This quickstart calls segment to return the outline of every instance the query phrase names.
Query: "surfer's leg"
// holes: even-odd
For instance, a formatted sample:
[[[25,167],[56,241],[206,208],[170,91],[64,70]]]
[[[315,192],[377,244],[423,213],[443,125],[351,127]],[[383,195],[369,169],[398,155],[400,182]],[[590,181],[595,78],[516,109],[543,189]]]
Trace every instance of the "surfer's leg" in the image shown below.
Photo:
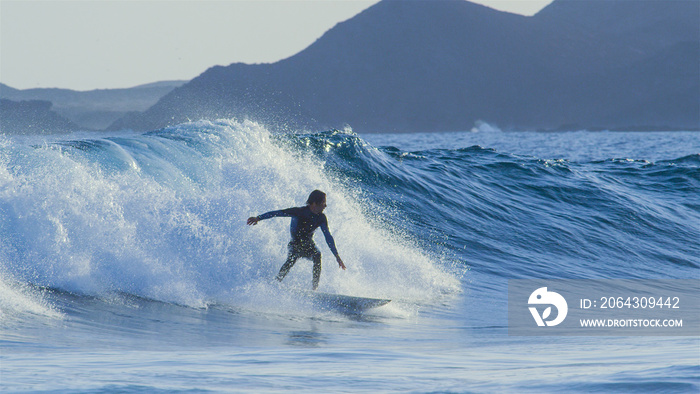
[[[317,289],[319,284],[321,271],[321,253],[313,241],[309,239],[305,239],[303,240],[298,240],[295,242],[290,242],[289,251],[290,249],[290,257],[294,255],[294,261],[301,257],[310,259],[313,261],[312,282],[313,291]]]
[[[320,251],[316,250],[316,252],[313,256],[312,258],[313,262],[313,270],[312,274],[313,276],[312,285],[313,291],[317,289],[319,284],[321,271],[321,255]]]
[[[298,258],[294,255],[290,253],[286,261],[280,269],[280,270],[276,278],[278,281],[282,281],[287,274],[295,263]]]
[[[287,259],[281,268],[276,278],[277,280],[282,281],[288,273],[295,263],[299,257],[295,250],[295,246],[291,241],[288,245],[288,251],[289,251]]]

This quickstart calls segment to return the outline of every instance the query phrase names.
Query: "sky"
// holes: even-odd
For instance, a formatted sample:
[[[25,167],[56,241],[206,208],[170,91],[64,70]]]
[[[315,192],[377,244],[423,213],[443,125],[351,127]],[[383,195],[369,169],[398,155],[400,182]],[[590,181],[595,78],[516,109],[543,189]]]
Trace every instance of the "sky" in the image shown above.
[[[190,80],[212,66],[236,63],[271,63],[292,56],[307,47],[337,23],[349,19],[378,1],[374,0],[214,0],[201,1],[186,0],[0,0],[0,82],[19,89],[38,88],[64,88],[76,90],[123,88],[164,80]],[[553,0],[472,0],[478,3],[500,10],[531,16]]]

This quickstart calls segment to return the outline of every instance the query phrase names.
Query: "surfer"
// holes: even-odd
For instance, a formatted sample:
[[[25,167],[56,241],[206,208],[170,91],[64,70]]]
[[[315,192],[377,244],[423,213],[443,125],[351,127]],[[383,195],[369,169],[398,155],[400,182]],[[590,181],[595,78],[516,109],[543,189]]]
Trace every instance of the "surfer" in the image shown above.
[[[281,282],[299,258],[307,258],[313,260],[312,283],[314,291],[318,288],[321,270],[321,253],[313,241],[313,234],[317,228],[321,228],[328,246],[336,258],[339,267],[345,270],[346,268],[336,248],[334,240],[328,228],[327,217],[322,213],[326,206],[326,194],[319,190],[314,190],[309,196],[305,206],[267,212],[247,219],[247,225],[256,225],[259,221],[275,217],[292,217],[290,226],[291,240],[288,245],[288,258],[281,268],[276,278]]]

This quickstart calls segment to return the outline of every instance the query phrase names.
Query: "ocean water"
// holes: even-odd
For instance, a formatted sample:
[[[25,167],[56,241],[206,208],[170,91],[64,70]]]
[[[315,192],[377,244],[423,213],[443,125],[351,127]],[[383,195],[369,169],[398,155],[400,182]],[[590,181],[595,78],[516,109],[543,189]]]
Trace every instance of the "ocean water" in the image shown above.
[[[700,392],[700,337],[508,336],[507,280],[532,278],[601,279],[700,279],[700,133],[684,132],[502,132],[484,125],[468,132],[358,135],[349,130],[275,135],[256,123],[223,120],[185,124],[149,133],[126,132],[40,137],[0,137],[0,390],[7,392],[261,392]],[[315,238],[325,258],[320,291],[392,299],[387,306],[356,313],[315,305],[297,292],[311,285],[311,262],[300,260],[282,284],[271,280],[285,259],[289,219],[271,219],[249,228],[245,218],[270,210],[302,205],[310,191],[318,188],[328,193],[326,216],[348,271],[339,270],[320,234]]]

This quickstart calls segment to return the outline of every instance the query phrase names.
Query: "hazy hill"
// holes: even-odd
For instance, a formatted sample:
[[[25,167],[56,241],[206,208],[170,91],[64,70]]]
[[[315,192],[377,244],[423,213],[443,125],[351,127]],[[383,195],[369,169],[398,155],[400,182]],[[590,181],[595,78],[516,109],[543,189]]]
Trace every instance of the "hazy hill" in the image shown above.
[[[17,102],[0,98],[0,133],[5,134],[41,134],[62,133],[78,129],[79,127],[51,110],[52,102],[34,100]]]
[[[248,117],[278,127],[337,127],[349,123],[357,132],[468,130],[480,119],[507,129],[607,128],[612,129],[700,129],[700,1],[593,1],[557,0],[533,17],[509,14],[461,0],[385,0],[334,27],[301,53],[273,64],[252,65],[234,64],[227,67],[213,67],[185,85],[172,91],[147,111],[125,117],[114,124],[112,128],[152,129],[192,119],[222,117]]]
[[[19,90],[0,83],[0,98],[8,99],[14,101],[27,101],[31,100],[48,101],[53,103],[53,110],[60,115],[70,120],[80,129],[104,129],[116,120],[130,112],[143,111],[147,109],[176,87],[183,85],[186,81],[166,81],[122,89],[109,89],[86,91],[78,91],[63,89],[44,88]]]

